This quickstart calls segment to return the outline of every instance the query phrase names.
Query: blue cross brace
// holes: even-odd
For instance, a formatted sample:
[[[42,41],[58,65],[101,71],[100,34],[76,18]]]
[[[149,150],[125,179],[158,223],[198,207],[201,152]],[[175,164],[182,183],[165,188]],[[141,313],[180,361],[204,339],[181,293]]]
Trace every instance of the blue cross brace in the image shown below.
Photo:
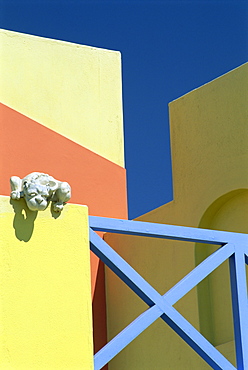
[[[178,226],[174,226],[104,218],[90,216],[90,236],[91,250],[150,307],[139,316],[96,354],[94,360],[95,370],[99,370],[114,357],[134,339],[156,320],[160,317],[214,369],[223,370],[232,370],[236,368],[209,342],[172,306],[229,257],[230,263],[230,269],[232,293],[236,354],[238,370],[248,369],[247,354],[248,327],[245,319],[248,314],[245,262],[247,262],[248,236],[244,234],[198,229]],[[220,248],[195,268],[178,283],[162,296],[103,240],[91,229],[127,234],[207,243],[220,245]],[[235,241],[240,247],[236,247]]]

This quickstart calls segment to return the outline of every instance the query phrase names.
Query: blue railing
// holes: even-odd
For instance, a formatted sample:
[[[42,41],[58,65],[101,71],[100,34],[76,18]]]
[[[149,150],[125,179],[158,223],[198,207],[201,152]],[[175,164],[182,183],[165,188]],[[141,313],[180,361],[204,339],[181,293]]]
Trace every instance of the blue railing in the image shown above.
[[[247,298],[246,265],[248,262],[248,235],[244,234],[185,227],[134,221],[121,220],[90,216],[89,220],[90,226],[90,242],[92,251],[150,307],[138,317],[100,350],[94,357],[94,370],[99,370],[156,320],[160,317],[165,322],[214,369],[223,370],[235,370],[234,366],[179,313],[173,306],[174,304],[226,260],[229,258],[232,300],[237,370],[248,370],[248,303]],[[185,241],[218,245],[221,247],[207,258],[165,294],[161,295],[145,280],[102,239],[93,231],[98,231]]]

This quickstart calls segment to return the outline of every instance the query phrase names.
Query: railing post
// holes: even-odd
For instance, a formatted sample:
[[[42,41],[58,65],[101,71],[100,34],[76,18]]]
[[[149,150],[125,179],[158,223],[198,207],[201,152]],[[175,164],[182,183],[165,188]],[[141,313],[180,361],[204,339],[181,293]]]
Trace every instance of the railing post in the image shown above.
[[[237,370],[248,370],[248,326],[247,322],[248,318],[248,312],[247,289],[246,275],[245,256],[244,249],[240,245],[235,247],[235,253],[231,256],[229,260],[230,266],[230,273],[232,296],[233,315],[235,340],[236,354]]]

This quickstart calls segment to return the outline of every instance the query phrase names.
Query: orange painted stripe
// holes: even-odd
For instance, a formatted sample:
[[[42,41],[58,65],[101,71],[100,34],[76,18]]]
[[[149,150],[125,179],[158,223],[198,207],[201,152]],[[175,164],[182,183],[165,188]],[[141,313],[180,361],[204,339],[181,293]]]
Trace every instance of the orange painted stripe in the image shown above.
[[[22,177],[34,171],[44,172],[50,174],[59,180],[67,181],[72,186],[72,194],[71,203],[88,205],[90,215],[118,218],[127,218],[126,175],[125,169],[70,140],[12,109],[0,103],[0,177],[0,195],[10,195],[9,179],[13,174]],[[91,261],[93,309],[93,317],[95,329],[94,342],[96,350],[106,343],[106,317],[104,275],[103,265],[99,269],[99,259],[92,254]]]
[[[0,103],[0,128],[1,132],[0,153],[0,172],[1,176],[0,189],[0,195],[10,195],[10,189],[9,180],[12,175],[16,175],[22,177],[34,171],[44,172],[50,174],[59,180],[67,181],[72,186],[72,194],[71,203],[88,205],[90,214],[100,216],[118,218],[127,218],[126,179],[126,174],[125,169],[70,140],[52,130],[45,127],[14,110]],[[99,260],[94,256],[92,259],[92,293],[94,290]]]
[[[118,218],[127,218],[126,175],[125,169],[70,140],[52,130],[45,127],[23,115],[0,103],[0,127],[1,131],[0,154],[1,159],[0,166],[1,179],[0,186],[0,194],[9,196],[10,192],[9,178],[13,175],[23,177],[29,173],[35,171],[48,173],[59,180],[67,181],[72,186],[72,194],[71,203],[82,204],[89,206],[89,213],[93,215]]]

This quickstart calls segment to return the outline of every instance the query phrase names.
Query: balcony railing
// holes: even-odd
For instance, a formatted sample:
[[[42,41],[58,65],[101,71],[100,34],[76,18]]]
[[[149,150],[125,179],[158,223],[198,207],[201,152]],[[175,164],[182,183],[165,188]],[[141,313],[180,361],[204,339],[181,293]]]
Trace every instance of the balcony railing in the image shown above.
[[[138,317],[100,350],[94,357],[94,370],[99,370],[106,364],[159,317],[167,324],[195,351],[215,370],[235,370],[234,366],[172,306],[226,260],[229,259],[231,286],[236,356],[237,370],[248,370],[248,303],[247,298],[246,265],[248,262],[248,235],[236,233],[151,223],[113,219],[91,216],[89,220],[90,224],[90,238],[91,250],[150,307]],[[166,293],[161,295],[103,240],[93,231],[100,231],[113,233],[133,235],[219,245],[220,247]]]

